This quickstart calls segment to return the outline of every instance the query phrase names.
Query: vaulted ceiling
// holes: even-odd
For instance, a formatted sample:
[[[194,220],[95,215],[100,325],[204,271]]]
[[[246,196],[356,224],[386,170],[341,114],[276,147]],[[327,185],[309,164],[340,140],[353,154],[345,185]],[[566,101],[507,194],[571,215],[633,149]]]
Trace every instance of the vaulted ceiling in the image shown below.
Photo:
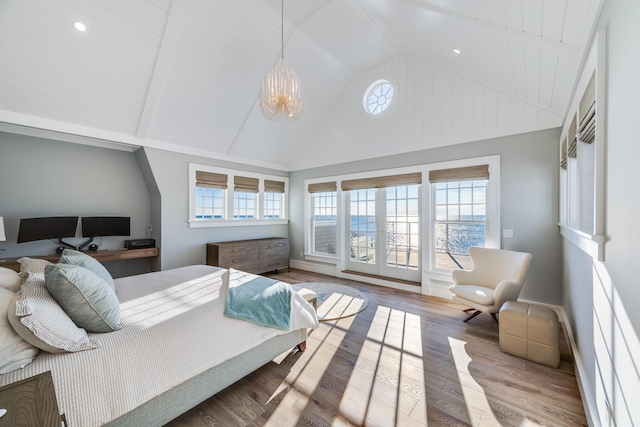
[[[285,62],[301,76],[305,116],[296,123],[271,122],[262,117],[258,103],[258,83],[281,56],[280,0],[1,0],[0,9],[0,130],[26,133],[41,130],[56,132],[58,138],[98,142],[107,141],[133,147],[144,146],[292,170],[561,126],[590,34],[603,0],[285,0],[284,7]],[[392,111],[373,120],[361,112],[363,90],[380,75],[389,78],[397,88]],[[81,33],[73,28],[74,21],[84,22],[88,31]]]

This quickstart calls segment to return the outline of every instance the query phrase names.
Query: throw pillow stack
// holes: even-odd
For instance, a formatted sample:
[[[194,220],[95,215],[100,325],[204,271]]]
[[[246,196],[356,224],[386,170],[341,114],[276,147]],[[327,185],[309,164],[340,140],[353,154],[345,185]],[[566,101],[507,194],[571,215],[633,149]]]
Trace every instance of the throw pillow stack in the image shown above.
[[[53,353],[82,351],[97,348],[102,344],[94,337],[88,336],[87,332],[104,333],[120,329],[120,308],[113,279],[105,267],[93,258],[79,251],[65,249],[58,264],[53,264],[45,260],[22,257],[19,261],[21,268],[20,274],[0,267],[0,343],[0,374],[20,368],[31,362],[39,350]]]

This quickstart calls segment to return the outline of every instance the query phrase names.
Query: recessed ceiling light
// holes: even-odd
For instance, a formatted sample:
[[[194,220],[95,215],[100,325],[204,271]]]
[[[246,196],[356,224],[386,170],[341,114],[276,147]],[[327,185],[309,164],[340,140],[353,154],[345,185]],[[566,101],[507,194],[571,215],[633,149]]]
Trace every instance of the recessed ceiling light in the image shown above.
[[[454,48],[453,51],[453,53],[458,54],[462,53],[461,52],[458,48]]]
[[[86,31],[86,25],[79,21],[77,21],[73,23],[74,27],[77,31],[82,32]]]

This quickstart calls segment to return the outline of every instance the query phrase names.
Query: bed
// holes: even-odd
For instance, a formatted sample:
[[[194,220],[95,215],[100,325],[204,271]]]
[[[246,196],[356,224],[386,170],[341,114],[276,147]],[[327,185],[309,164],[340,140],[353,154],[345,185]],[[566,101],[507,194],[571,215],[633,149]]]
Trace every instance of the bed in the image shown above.
[[[107,333],[88,333],[89,338],[100,343],[100,347],[85,351],[54,353],[40,351],[33,361],[23,368],[0,375],[1,386],[51,370],[60,412],[64,413],[70,426],[161,426],[283,353],[306,340],[308,328],[317,327],[317,319],[310,305],[301,297],[292,299],[291,331],[258,325],[223,315],[226,293],[232,288],[257,277],[240,271],[197,265],[118,279],[114,281],[121,312],[121,330]]]

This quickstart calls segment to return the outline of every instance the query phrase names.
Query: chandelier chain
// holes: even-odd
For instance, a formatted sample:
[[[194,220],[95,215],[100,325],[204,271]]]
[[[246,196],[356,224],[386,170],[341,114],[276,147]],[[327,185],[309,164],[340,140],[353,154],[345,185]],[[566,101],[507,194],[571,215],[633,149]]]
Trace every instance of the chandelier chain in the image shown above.
[[[281,0],[281,58],[283,62],[284,60],[284,0]]]

